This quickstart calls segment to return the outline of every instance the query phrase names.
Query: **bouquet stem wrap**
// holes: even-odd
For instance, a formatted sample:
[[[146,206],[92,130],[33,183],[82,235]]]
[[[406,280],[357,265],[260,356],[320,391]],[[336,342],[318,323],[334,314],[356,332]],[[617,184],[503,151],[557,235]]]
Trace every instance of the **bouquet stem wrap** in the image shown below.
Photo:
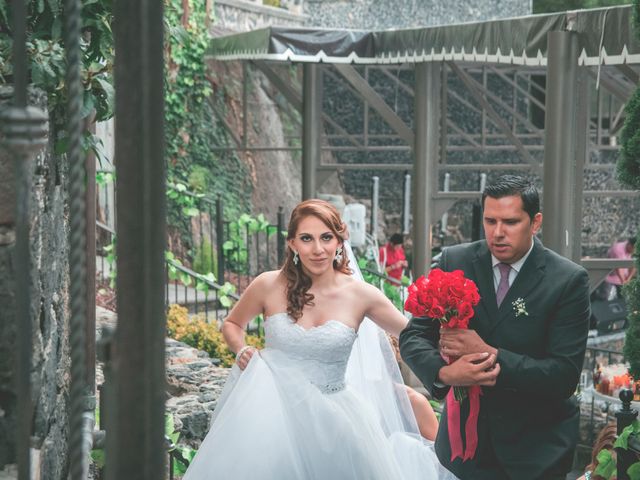
[[[446,398],[447,410],[447,423],[450,446],[451,446],[451,461],[460,458],[464,461],[474,458],[478,443],[477,424],[480,407],[480,396],[482,393],[480,386],[472,386],[467,388],[463,387],[453,387],[448,393]],[[465,446],[463,446],[461,431],[461,405],[465,397],[469,398],[470,406],[470,412],[465,424]],[[462,399],[457,398],[456,390],[460,388],[466,393]]]

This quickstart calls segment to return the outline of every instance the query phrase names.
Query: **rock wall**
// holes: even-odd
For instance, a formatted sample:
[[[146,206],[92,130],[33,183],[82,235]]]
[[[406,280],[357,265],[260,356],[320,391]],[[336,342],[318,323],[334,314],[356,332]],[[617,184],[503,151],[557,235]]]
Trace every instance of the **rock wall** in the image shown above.
[[[273,25],[284,26],[302,26],[306,20],[306,16],[301,13],[301,8],[298,2],[290,1],[291,4],[288,9],[277,8],[266,5],[262,5],[260,2],[243,0],[214,0],[215,19],[214,26],[219,26],[229,30],[242,31],[248,31]]]
[[[531,1],[513,0],[460,0],[452,2],[444,2],[436,0],[405,0],[392,2],[387,0],[305,0],[304,11],[308,16],[308,25],[330,28],[373,29],[408,28],[422,26],[432,26],[526,15],[530,14],[532,10]]]
[[[69,376],[68,313],[67,309],[68,287],[67,265],[68,243],[66,167],[61,157],[53,155],[52,139],[50,134],[49,147],[38,155],[33,165],[31,207],[31,307],[33,346],[31,381],[34,410],[33,418],[34,458],[39,459],[34,471],[44,478],[53,480],[66,478],[68,468],[66,463],[68,427],[67,423]],[[15,269],[12,261],[14,244],[0,244],[0,357],[0,471],[8,464],[15,463],[16,407],[16,392],[13,379],[15,373],[16,311],[14,292]],[[46,109],[46,95],[32,91],[30,103]],[[0,150],[0,162],[4,170],[14,161],[5,150]],[[6,87],[0,87],[0,108],[7,104],[11,91]],[[2,176],[0,189],[7,189],[12,179]],[[3,203],[2,209],[14,207]],[[9,230],[14,227],[2,227]]]

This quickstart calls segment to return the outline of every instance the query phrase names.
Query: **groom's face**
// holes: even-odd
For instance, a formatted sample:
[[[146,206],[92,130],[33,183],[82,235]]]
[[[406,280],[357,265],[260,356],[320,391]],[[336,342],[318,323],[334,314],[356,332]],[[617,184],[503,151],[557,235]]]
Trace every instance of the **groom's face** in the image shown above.
[[[532,220],[523,207],[522,198],[518,195],[499,198],[486,197],[484,203],[483,222],[487,243],[491,252],[499,261],[511,264],[521,259],[528,251],[531,246],[532,238],[539,230],[542,220],[542,213],[537,213]]]

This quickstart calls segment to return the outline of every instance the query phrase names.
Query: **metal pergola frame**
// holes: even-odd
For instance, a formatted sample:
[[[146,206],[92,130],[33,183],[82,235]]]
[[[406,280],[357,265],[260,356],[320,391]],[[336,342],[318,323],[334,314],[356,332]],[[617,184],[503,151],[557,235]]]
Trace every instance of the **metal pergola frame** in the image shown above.
[[[612,169],[614,165],[589,162],[591,150],[618,150],[615,139],[624,121],[624,105],[636,88],[640,74],[640,46],[632,34],[630,6],[608,8],[421,29],[377,32],[271,28],[213,39],[207,55],[214,61],[243,61],[243,130],[239,136],[226,124],[236,144],[218,149],[254,151],[283,149],[302,152],[302,196],[309,199],[333,172],[352,169],[413,170],[413,276],[427,273],[431,260],[431,225],[458,200],[481,198],[478,191],[443,192],[439,188],[439,172],[460,170],[491,171],[523,171],[543,177],[544,244],[588,268],[594,289],[611,269],[631,262],[602,259],[581,259],[582,201],[584,197],[637,197],[637,191],[583,190],[584,169]],[[250,66],[262,73],[288,102],[285,113],[300,112],[302,146],[251,146],[247,141],[247,82]],[[364,132],[353,134],[322,110],[323,76],[341,82],[364,102]],[[411,152],[413,163],[322,163],[322,151]],[[401,118],[369,82],[369,75],[378,70],[405,94],[413,97],[413,125]],[[448,163],[447,152],[464,151],[498,152],[507,150],[516,152],[521,163]],[[468,132],[447,115],[447,104],[453,101],[476,112],[481,117],[480,131]],[[394,133],[375,137],[388,143],[371,145],[367,114],[373,109]],[[509,105],[488,85],[487,77],[498,78],[512,88],[513,104]],[[535,125],[529,115],[518,110],[518,99],[544,113],[546,129]],[[277,67],[301,65],[302,81],[297,83],[278,74]],[[399,80],[400,70],[414,69],[414,85]],[[466,95],[447,87],[449,75],[464,85]],[[536,76],[546,78],[546,87],[535,81]],[[337,132],[323,135],[324,130]]]

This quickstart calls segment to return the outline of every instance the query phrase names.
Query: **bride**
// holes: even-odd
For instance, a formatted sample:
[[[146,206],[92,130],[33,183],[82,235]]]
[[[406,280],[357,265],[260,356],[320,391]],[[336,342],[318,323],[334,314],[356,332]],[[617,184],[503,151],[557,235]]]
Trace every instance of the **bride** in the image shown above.
[[[383,330],[397,337],[408,321],[379,290],[358,278],[359,272],[345,239],[346,227],[332,204],[319,200],[308,200],[298,205],[292,213],[288,231],[288,253],[282,269],[261,274],[251,283],[224,322],[222,330],[229,347],[237,353],[237,361],[221,395],[208,433],[184,478],[188,480],[223,479],[316,480],[361,479],[400,480],[454,478],[438,462],[431,443],[421,437],[391,349]],[[266,347],[259,351],[244,344],[245,329],[249,321],[259,314],[264,314]]]

